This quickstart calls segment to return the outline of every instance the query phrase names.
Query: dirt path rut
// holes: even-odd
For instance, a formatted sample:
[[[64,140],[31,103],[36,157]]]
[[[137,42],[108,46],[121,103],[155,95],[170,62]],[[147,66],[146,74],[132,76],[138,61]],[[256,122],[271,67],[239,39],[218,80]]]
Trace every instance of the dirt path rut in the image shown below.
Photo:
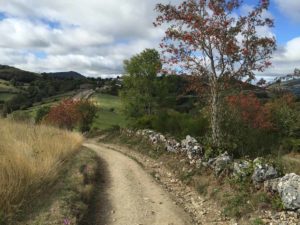
[[[93,143],[85,143],[84,146],[97,152],[99,156],[105,163],[106,171],[107,169],[106,175],[109,181],[104,190],[100,190],[102,199],[97,199],[97,203],[96,206],[99,205],[99,210],[95,209],[95,214],[94,225],[99,225],[103,224],[110,225],[188,225],[192,224],[190,217],[180,208],[174,204],[174,203],[167,193],[158,185],[150,175],[146,173],[138,163],[126,156],[118,152]],[[108,207],[102,205],[104,204]]]

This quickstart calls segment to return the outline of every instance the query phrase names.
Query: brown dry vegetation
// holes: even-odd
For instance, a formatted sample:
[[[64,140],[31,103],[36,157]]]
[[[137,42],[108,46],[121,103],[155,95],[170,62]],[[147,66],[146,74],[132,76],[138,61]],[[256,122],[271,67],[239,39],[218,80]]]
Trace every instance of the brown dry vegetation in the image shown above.
[[[36,126],[28,124],[18,123],[7,120],[0,119],[0,180],[0,221],[2,216],[8,217],[17,211],[19,208],[28,198],[45,190],[45,186],[55,181],[59,173],[62,163],[69,156],[78,150],[83,140],[81,134],[60,130],[52,127],[42,126]]]

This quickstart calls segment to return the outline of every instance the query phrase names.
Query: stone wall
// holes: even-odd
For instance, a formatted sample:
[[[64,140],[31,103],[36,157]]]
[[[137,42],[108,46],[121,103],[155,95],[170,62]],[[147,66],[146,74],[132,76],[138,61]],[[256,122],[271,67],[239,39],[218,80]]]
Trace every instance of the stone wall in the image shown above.
[[[188,135],[185,139],[179,141],[172,137],[161,134],[152,130],[138,130],[136,131],[125,129],[121,131],[128,136],[133,136],[142,138],[149,141],[150,144],[154,145],[162,145],[166,151],[176,154],[181,154],[186,156],[191,165],[198,167],[207,167],[211,168],[216,176],[227,175],[240,179],[247,177],[251,177],[252,182],[255,187],[260,188],[264,187],[265,191],[273,192],[277,192],[281,198],[282,202],[287,210],[298,210],[300,213],[300,176],[295,174],[287,174],[282,177],[274,165],[269,164],[264,158],[258,158],[254,160],[235,160],[226,152],[214,158],[205,159],[204,154],[205,154],[205,150],[201,144],[194,138]]]

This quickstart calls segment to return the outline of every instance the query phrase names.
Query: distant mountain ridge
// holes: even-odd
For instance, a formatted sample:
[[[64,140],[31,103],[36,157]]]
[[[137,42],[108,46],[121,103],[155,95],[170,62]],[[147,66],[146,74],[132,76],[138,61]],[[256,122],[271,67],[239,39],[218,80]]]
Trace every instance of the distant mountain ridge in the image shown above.
[[[52,77],[58,79],[86,79],[86,77],[79,73],[74,71],[71,71],[67,72],[60,72],[46,73],[42,73],[43,76],[47,76]]]
[[[7,80],[7,81],[14,80],[18,82],[22,82],[26,83],[31,82],[37,79],[39,79],[43,76],[48,76],[57,79],[86,79],[86,77],[79,73],[74,71],[63,72],[41,73],[41,74],[23,70],[21,69],[6,65],[0,65],[0,79]]]
[[[284,76],[282,76],[275,78],[273,83],[269,84],[268,89],[286,90],[291,92],[296,95],[300,97],[300,70],[296,69],[293,74],[289,74]]]

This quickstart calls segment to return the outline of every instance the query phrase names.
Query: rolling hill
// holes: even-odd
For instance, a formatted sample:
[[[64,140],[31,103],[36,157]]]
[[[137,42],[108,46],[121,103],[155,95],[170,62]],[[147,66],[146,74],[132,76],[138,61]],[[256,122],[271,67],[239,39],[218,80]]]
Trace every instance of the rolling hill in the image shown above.
[[[300,97],[300,79],[299,77],[295,77],[291,79],[277,79],[277,81],[271,84],[267,87],[267,89],[272,90],[278,91],[279,90],[287,91],[291,92],[297,96]]]
[[[20,82],[28,83],[40,78],[40,75],[36,73],[26,71],[13,67],[5,65],[0,65],[0,79],[7,80],[5,81],[14,80]]]
[[[42,73],[43,76],[51,77],[57,79],[86,79],[86,77],[79,73],[72,71],[68,71],[70,72],[63,72],[47,73]]]

